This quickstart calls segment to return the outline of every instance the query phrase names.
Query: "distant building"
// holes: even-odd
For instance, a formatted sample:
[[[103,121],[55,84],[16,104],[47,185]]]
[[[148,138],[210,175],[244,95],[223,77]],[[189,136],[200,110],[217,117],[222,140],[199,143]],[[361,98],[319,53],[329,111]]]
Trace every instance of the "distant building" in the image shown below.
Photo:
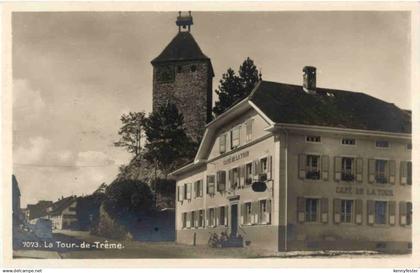
[[[280,251],[320,249],[378,249],[410,251],[412,239],[412,213],[411,112],[363,93],[320,88],[316,87],[316,68],[305,66],[303,86],[264,81],[259,82],[250,95],[208,124],[194,162],[175,171],[171,174],[177,181],[176,224],[176,239],[178,243],[193,244],[207,244],[210,233],[226,231],[232,239],[243,238],[244,243],[252,247]]]
[[[24,210],[25,214],[27,220],[30,220],[39,218],[47,216],[47,210],[53,203],[52,201],[40,200],[42,201],[38,201],[38,203],[34,204],[28,204],[26,209]]]
[[[53,229],[78,229],[78,224],[76,208],[77,204],[77,196],[68,196],[70,197],[63,198],[52,204],[48,209],[48,218],[52,221],[52,225]]]
[[[16,175],[12,175],[12,206],[13,214],[20,214],[21,210],[21,201],[20,203],[21,194],[17,180],[15,176]]]
[[[211,61],[201,50],[190,31],[193,20],[191,14],[182,16],[181,11],[178,17],[176,23],[179,28],[179,32],[158,56],[151,61],[153,68],[153,110],[156,110],[159,105],[169,102],[174,103],[183,115],[187,134],[195,140],[201,139],[204,132],[206,123],[210,121],[212,116],[212,81],[214,74]]]

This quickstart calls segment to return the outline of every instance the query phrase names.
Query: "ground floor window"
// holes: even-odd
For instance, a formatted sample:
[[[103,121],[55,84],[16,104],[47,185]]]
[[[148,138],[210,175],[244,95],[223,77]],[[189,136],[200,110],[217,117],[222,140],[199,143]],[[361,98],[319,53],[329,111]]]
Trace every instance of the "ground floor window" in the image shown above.
[[[406,221],[407,225],[411,225],[412,223],[412,203],[410,202],[408,202],[406,203],[407,209]]]
[[[198,213],[198,227],[203,227],[204,225],[204,210],[199,210]]]
[[[216,209],[212,208],[207,212],[209,212],[208,219],[209,226],[213,227],[214,225],[215,227],[215,210]]]
[[[341,200],[341,215],[340,219],[342,223],[351,223],[353,220],[353,200]]]
[[[378,224],[386,224],[387,206],[387,202],[383,201],[376,201],[375,204],[375,223]]]
[[[251,202],[245,203],[244,209],[245,208],[244,214],[243,218],[244,216],[244,224],[251,224],[252,222],[252,218],[251,220],[252,214],[252,203]]]
[[[186,228],[187,224],[187,213],[182,213],[182,228]]]
[[[269,224],[271,220],[271,215],[270,200],[260,200],[259,203],[259,223],[262,224]]]
[[[319,199],[310,198],[306,198],[308,199],[305,199],[305,221],[308,222],[316,222],[318,221]]]
[[[219,216],[218,214],[219,220],[219,225],[226,225],[225,220],[226,214],[225,207],[220,207],[219,210]]]
[[[191,225],[189,226],[194,227],[196,227],[196,223],[195,218],[196,220],[195,216],[196,218],[196,213],[197,212],[193,211],[191,213]]]

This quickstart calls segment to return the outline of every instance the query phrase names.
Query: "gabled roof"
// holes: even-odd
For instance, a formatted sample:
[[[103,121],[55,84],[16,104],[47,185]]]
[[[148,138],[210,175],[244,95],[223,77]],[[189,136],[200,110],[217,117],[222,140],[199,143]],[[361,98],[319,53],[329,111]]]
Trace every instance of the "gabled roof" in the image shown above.
[[[153,64],[175,61],[183,61],[202,60],[206,60],[211,61],[201,50],[199,46],[190,32],[178,32],[178,33],[159,55],[150,62]]]
[[[411,112],[403,110],[391,103],[386,102],[363,93],[354,92],[321,88],[317,88],[316,94],[310,94],[305,92],[301,86],[266,81],[262,81],[250,95],[249,100],[255,104],[265,115],[275,123],[285,123],[322,126],[353,129],[379,131],[395,133],[411,133]]]
[[[72,203],[76,201],[76,197],[74,196],[71,196],[64,198],[54,203],[53,204],[50,208],[51,209],[48,213],[48,214],[53,216],[55,215],[59,215],[63,212],[62,211],[69,207]]]

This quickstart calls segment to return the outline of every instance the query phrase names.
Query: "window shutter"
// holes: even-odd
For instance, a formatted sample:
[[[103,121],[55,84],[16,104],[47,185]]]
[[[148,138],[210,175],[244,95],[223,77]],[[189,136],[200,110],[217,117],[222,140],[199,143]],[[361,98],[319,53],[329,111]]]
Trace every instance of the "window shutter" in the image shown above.
[[[257,223],[262,223],[263,216],[262,213],[263,213],[261,209],[261,202],[263,201],[258,201],[256,202],[257,216]]]
[[[327,155],[323,155],[322,158],[322,164],[321,162],[322,168],[322,179],[327,181],[328,179],[329,163],[329,156]]]
[[[375,160],[373,159],[369,159],[368,163],[369,167],[368,165],[369,170],[368,177],[368,182],[370,183],[374,183],[375,181]]]
[[[221,175],[222,187],[221,191],[226,191],[226,173],[225,171],[221,171]]]
[[[341,216],[341,200],[339,199],[334,199],[334,223],[338,224],[339,222],[340,224]]]
[[[245,186],[245,165],[241,166],[239,168],[239,185],[237,186],[242,187],[244,184]]]
[[[233,189],[234,187],[233,175],[233,171],[231,168],[228,172],[228,180],[227,187],[225,188],[229,189]]]
[[[390,160],[389,163],[389,180],[390,184],[395,184],[395,176],[396,168],[396,164],[395,160]]]
[[[390,201],[388,202],[389,210],[388,208],[389,214],[389,218],[388,216],[390,226],[395,224],[395,215],[396,205],[395,201]]]
[[[181,201],[180,194],[180,186],[177,186],[177,198],[178,202]]]
[[[245,217],[246,207],[245,203],[242,203],[241,206],[240,222],[243,225],[245,222]]]
[[[256,160],[256,176],[258,180],[258,177],[261,173],[261,165],[260,160]]]
[[[220,192],[221,190],[220,191],[221,179],[221,172],[219,171],[217,171],[216,176],[216,183],[217,191]]]
[[[400,183],[403,185],[407,184],[407,162],[405,161],[401,161],[400,164]]]
[[[360,183],[364,182],[363,181],[363,158],[357,158],[356,161],[356,181]]]
[[[209,217],[210,219],[210,211],[211,210],[207,209],[205,211],[205,225],[207,228],[210,224]]]
[[[321,222],[324,223],[328,223],[328,198],[322,198],[321,201]]]
[[[368,223],[369,225],[373,225],[374,224],[375,216],[375,202],[372,200],[367,200],[367,211]]]
[[[298,178],[303,179],[305,178],[306,172],[306,155],[304,154],[299,154],[298,159],[298,170],[299,170],[298,174]]]
[[[363,214],[363,204],[362,206],[363,201],[360,199],[359,199],[355,201],[355,220],[356,224],[362,224]]]
[[[198,196],[197,192],[198,188],[197,181],[193,183],[193,198],[197,198]]]
[[[297,200],[297,218],[298,222],[303,223],[305,220],[305,198],[303,197],[298,197]]]
[[[268,222],[266,223],[270,224],[271,222],[271,216],[272,212],[271,214],[272,208],[271,210],[272,205],[271,203],[271,199],[270,199],[268,200],[267,201],[267,214],[268,212],[267,220]]]
[[[408,185],[412,185],[412,163],[413,162],[410,161],[406,162],[407,170],[407,183]]]
[[[400,220],[400,224],[401,226],[405,226],[407,223],[407,209],[406,202],[402,201],[399,204],[399,210]]]
[[[253,201],[253,207],[254,213],[253,211],[254,219],[254,224],[258,224],[259,222],[259,211],[260,213],[259,206],[259,201],[255,201],[254,203]]]
[[[181,201],[185,200],[184,199],[184,186],[183,185],[178,187],[179,189],[180,202]]]
[[[220,207],[217,207],[215,210],[215,225],[218,226],[220,225]]]
[[[334,178],[337,182],[341,180],[342,165],[342,161],[341,157],[335,157],[335,173],[334,171],[335,175]]]
[[[191,218],[192,214],[193,213],[189,212],[187,214],[187,227],[190,228],[191,228]]]
[[[267,180],[271,180],[272,178],[272,157],[270,154],[267,158]]]
[[[207,176],[206,179],[206,194],[210,194],[209,188],[210,182],[210,176]]]
[[[199,183],[199,196],[202,197],[203,197],[203,180],[200,180]]]
[[[390,183],[390,169],[391,161],[387,160],[389,161],[386,161],[385,170],[385,176],[387,180],[387,183]]]
[[[187,185],[188,199],[189,200],[191,200],[192,192],[192,184],[190,183],[188,184]]]
[[[229,206],[225,206],[225,216],[224,214],[225,218],[225,226],[228,226],[228,221],[229,219],[228,214],[229,216],[228,209],[229,211]]]

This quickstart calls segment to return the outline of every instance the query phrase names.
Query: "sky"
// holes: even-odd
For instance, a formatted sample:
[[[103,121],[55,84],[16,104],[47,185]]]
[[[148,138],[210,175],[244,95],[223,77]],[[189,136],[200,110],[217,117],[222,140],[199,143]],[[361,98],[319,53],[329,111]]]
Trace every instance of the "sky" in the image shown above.
[[[57,200],[60,196],[90,194],[102,183],[111,183],[117,174],[119,166],[128,162],[130,155],[122,148],[114,147],[113,143],[117,140],[121,114],[131,111],[141,111],[150,112],[152,107],[152,68],[150,61],[157,56],[176,34],[178,30],[175,24],[177,12],[15,12],[12,17],[13,121],[13,166],[22,194],[22,207],[40,200]],[[317,85],[321,87],[363,92],[395,104],[403,109],[411,109],[410,82],[410,18],[407,12],[220,12],[193,12],[194,24],[191,31],[202,50],[211,60],[216,74],[212,84],[216,88],[222,74],[230,67],[236,70],[246,57],[251,57],[262,72],[264,80],[296,84],[302,84],[302,68],[306,65],[317,66]]]

